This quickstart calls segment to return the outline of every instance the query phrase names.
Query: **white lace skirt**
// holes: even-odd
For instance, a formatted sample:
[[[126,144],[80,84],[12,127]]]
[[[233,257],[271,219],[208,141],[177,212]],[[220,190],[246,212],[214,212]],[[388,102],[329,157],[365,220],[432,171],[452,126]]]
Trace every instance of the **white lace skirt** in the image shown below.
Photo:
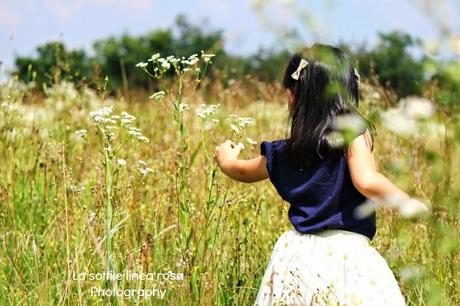
[[[383,258],[369,243],[369,239],[364,235],[342,230],[329,230],[316,234],[302,234],[293,229],[282,234],[276,243],[267,268],[263,277],[256,300],[254,305],[338,305],[342,306],[367,305],[371,306],[386,305],[396,306],[406,305],[394,275]]]

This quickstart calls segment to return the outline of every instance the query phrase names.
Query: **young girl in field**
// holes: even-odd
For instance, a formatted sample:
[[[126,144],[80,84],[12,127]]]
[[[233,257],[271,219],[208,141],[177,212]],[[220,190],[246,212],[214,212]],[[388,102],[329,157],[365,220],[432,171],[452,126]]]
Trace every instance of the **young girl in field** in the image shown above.
[[[358,99],[359,75],[346,55],[339,48],[317,44],[291,57],[286,69],[283,83],[287,90],[289,114],[292,122],[290,138],[260,143],[260,156],[247,160],[237,159],[242,146],[228,140],[216,148],[215,158],[223,173],[236,180],[244,182],[255,182],[269,178],[281,197],[290,204],[288,215],[294,228],[282,234],[277,241],[261,283],[255,305],[388,305],[395,306],[406,304],[392,272],[383,258],[369,243],[376,233],[375,211],[363,215],[356,212],[369,199],[377,200],[397,197],[405,202],[410,197],[394,185],[376,169],[373,154],[373,126],[357,112]],[[358,119],[366,123],[361,130]]]

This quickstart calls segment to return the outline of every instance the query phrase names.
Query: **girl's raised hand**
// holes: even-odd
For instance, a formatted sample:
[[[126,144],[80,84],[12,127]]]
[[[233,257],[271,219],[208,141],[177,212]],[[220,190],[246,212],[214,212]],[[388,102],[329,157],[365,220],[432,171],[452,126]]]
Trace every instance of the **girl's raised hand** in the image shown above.
[[[242,143],[235,144],[234,142],[230,140],[226,140],[222,145],[216,146],[215,150],[215,154],[214,156],[216,161],[220,168],[223,168],[224,166],[237,160],[240,152],[244,147]]]
[[[223,144],[216,146],[214,157],[218,165],[224,174],[237,181],[249,183],[260,181],[269,177],[268,171],[266,165],[267,161],[265,156],[261,155],[248,160],[242,159],[237,159],[240,152],[244,147],[241,142],[237,144],[227,139]]]

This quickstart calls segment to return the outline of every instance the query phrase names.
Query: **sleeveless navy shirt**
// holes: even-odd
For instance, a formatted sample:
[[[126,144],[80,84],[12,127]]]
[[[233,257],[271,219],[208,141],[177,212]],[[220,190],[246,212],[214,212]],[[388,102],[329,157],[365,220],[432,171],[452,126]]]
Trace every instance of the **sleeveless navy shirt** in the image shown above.
[[[375,212],[363,219],[356,216],[356,209],[367,200],[353,185],[345,156],[337,159],[325,159],[307,169],[298,169],[289,163],[288,156],[285,149],[286,139],[269,142],[263,141],[260,146],[261,154],[266,156],[267,162],[266,166],[268,171],[270,180],[281,197],[290,204],[288,215],[291,223],[298,232],[305,233],[314,233],[326,229],[340,229],[362,234],[371,239],[375,236],[376,229]]]

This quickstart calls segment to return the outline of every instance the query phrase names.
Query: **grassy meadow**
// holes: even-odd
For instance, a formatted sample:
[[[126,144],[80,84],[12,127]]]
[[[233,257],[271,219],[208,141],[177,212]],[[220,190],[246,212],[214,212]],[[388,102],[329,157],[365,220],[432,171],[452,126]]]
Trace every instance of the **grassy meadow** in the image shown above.
[[[99,89],[77,88],[71,83],[59,82],[41,94],[12,78],[0,86],[0,156],[2,164],[0,182],[0,305],[252,305],[275,240],[290,226],[287,216],[288,204],[283,202],[268,180],[254,184],[236,183],[224,176],[213,161],[214,146],[228,139],[244,142],[243,158],[258,155],[260,141],[287,137],[289,131],[286,95],[280,85],[263,83],[253,78],[225,81],[203,78],[200,72],[210,63],[205,59],[201,70],[183,71],[172,60],[170,66],[154,58],[153,62],[159,70],[148,70],[150,62],[138,66],[160,80],[158,93],[132,93],[129,98],[109,96],[102,83]],[[379,169],[403,189],[430,206],[430,216],[419,220],[405,219],[389,207],[379,207],[377,235],[372,243],[385,258],[394,272],[409,305],[460,305],[460,226],[459,222],[460,184],[460,122],[458,113],[449,113],[444,107],[436,107],[433,115],[417,122],[413,131],[402,125],[399,134],[394,126],[386,126],[383,114],[395,109],[397,101],[381,89],[373,87],[362,81],[361,111],[376,124],[375,154]],[[94,288],[122,290],[126,295],[136,289],[163,289],[164,296],[96,296]],[[101,274],[105,271],[154,275],[153,279],[90,279],[90,275]],[[176,71],[173,78],[163,78],[166,68]],[[193,58],[186,64],[194,68],[204,57],[197,63]],[[426,92],[426,99],[432,99],[433,92]]]

